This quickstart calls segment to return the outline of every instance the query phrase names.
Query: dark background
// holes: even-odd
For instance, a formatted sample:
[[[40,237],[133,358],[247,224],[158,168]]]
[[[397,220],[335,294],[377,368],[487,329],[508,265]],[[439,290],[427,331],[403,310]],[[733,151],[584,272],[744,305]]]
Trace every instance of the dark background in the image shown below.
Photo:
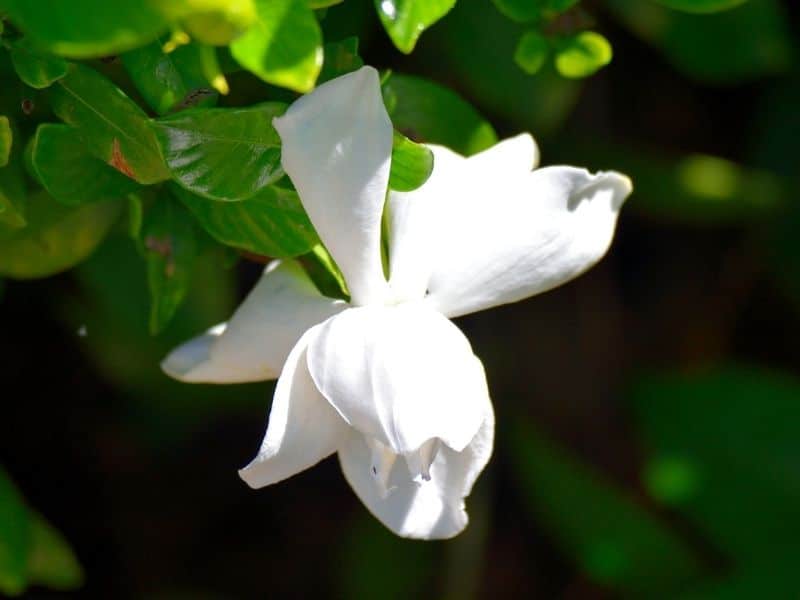
[[[800,79],[794,56],[799,14],[796,2],[749,4],[777,6],[783,22],[774,32],[754,17],[684,17],[699,33],[695,62],[719,67],[687,68],[668,44],[645,43],[618,17],[626,2],[582,4],[614,47],[613,64],[583,82],[566,82],[551,70],[529,78],[512,63],[513,48],[520,30],[486,2],[462,0],[453,12],[424,34],[416,52],[407,58],[392,48],[368,3],[349,0],[327,12],[326,40],[358,34],[366,63],[431,78],[463,94],[491,121],[501,138],[528,129],[540,143],[544,162],[618,169],[631,175],[637,189],[622,212],[616,239],[607,258],[584,277],[542,296],[457,320],[485,364],[498,420],[495,455],[467,503],[471,521],[466,533],[451,542],[419,543],[395,538],[371,518],[345,483],[335,458],[274,487],[252,492],[236,475],[260,446],[274,383],[224,387],[178,385],[159,373],[157,364],[171,345],[201,330],[209,316],[224,317],[253,284],[262,266],[246,262],[194,291],[176,324],[157,339],[147,339],[145,272],[108,282],[101,275],[135,256],[121,235],[76,272],[36,282],[4,282],[0,307],[0,360],[5,410],[0,421],[0,460],[33,506],[65,534],[86,570],[86,585],[77,595],[89,597],[222,598],[562,598],[653,597],[697,593],[699,597],[797,597],[791,572],[800,526],[800,389],[795,377],[800,357],[800,241],[792,229],[798,220],[797,191]],[[729,194],[703,199],[681,180],[686,158],[699,153],[724,158],[735,184]],[[671,567],[673,554],[664,550],[662,568],[615,562],[615,535],[636,527],[634,547],[661,556],[662,529],[678,539],[692,566]],[[704,32],[722,18],[729,40],[764,38],[756,59]],[[126,296],[132,308],[115,313],[114,296]],[[35,588],[26,597],[54,597],[60,594]],[[687,573],[667,586],[661,582],[682,568]],[[700,172],[714,188],[714,169]],[[765,46],[782,43],[783,55]]]

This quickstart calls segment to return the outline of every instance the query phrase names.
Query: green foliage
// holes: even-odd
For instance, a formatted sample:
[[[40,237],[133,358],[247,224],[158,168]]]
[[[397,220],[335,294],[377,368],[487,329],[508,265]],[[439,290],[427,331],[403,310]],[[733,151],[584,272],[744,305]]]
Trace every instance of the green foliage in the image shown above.
[[[152,334],[162,331],[185,298],[189,288],[191,275],[199,250],[198,232],[186,209],[169,195],[164,192],[147,213],[142,226],[142,243],[147,269],[147,278],[151,301],[149,327]]]
[[[433,153],[426,146],[413,142],[398,132],[394,133],[391,167],[389,182],[389,187],[397,191],[405,192],[414,190],[421,186],[431,175],[434,165]]]
[[[395,127],[412,139],[422,142],[442,144],[466,155],[475,153],[487,148],[497,141],[497,137],[492,126],[479,115],[475,109],[450,90],[430,81],[410,76],[394,74],[385,82],[383,89],[385,100]]]
[[[254,196],[239,202],[217,202],[192,193],[177,187],[172,191],[191,212],[197,220],[212,237],[229,246],[259,255],[274,257],[291,257],[309,252],[319,241],[296,192],[272,185],[263,188]]]
[[[658,519],[587,467],[566,454],[532,428],[520,422],[512,433],[512,454],[529,508],[549,532],[558,546],[579,564],[582,570],[596,582],[635,597],[642,597],[654,589],[666,594],[671,590],[678,590],[702,571],[699,560],[687,544]]]
[[[21,495],[4,470],[0,466],[0,593],[12,596],[20,594],[30,585],[40,585],[59,590],[67,591],[80,587],[83,582],[83,573],[80,565],[68,545],[59,533],[39,515],[27,507]]]
[[[338,42],[334,42],[325,44],[323,53],[324,57],[323,65],[318,78],[317,83],[319,84],[334,78],[359,69],[364,63],[358,53],[358,37],[350,37]]]
[[[656,0],[666,6],[673,9],[693,13],[711,13],[726,10],[740,5],[748,0]]]
[[[610,43],[600,34],[590,31],[585,31],[576,35],[567,37],[559,40],[555,52],[555,66],[562,76],[570,78],[580,78],[589,76],[610,62],[612,58],[612,51]]]
[[[90,152],[125,175],[141,183],[150,184],[169,178],[169,173],[161,157],[155,136],[148,124],[147,116],[141,108],[112,83],[90,68],[76,64],[68,75],[52,87],[50,99],[53,110],[64,122],[79,129]]]
[[[8,164],[12,147],[13,135],[8,117],[4,116],[0,116],[0,168],[4,167]]]
[[[25,215],[26,191],[19,157],[13,153],[8,165],[0,169],[0,239],[8,232],[23,227],[26,223]]]
[[[514,55],[514,60],[524,71],[530,75],[536,74],[544,65],[550,53],[550,44],[545,36],[537,31],[528,31],[520,39]]]
[[[52,124],[41,124],[30,142],[29,163],[34,176],[55,200],[67,205],[78,205],[102,200],[119,199],[134,191],[139,187],[134,181],[88,153],[86,144],[76,129],[66,125]]]
[[[395,46],[402,52],[408,54],[413,50],[422,32],[444,16],[452,9],[455,4],[456,0],[374,0],[376,10],[383,25]]]
[[[135,49],[122,55],[121,59],[136,87],[153,110],[162,115],[174,110],[194,106],[205,106],[214,104],[217,96],[204,74],[199,45],[194,43],[180,46],[169,53],[164,51],[165,38],[161,38],[157,41]]]
[[[48,87],[53,83],[67,75],[69,68],[69,63],[61,58],[41,52],[28,38],[23,38],[10,44],[9,53],[15,70],[20,79],[27,85],[36,89],[42,89]]]
[[[120,214],[121,202],[94,203],[70,208],[57,202],[44,191],[40,190],[29,197],[25,215],[27,226],[0,237],[0,275],[22,279],[44,277],[69,269],[83,260],[98,246]]]
[[[184,111],[172,116],[164,117],[152,123],[162,154],[175,181],[192,192],[217,201],[237,201],[249,198],[284,174],[280,164],[280,139],[272,124],[272,119],[285,111],[287,105],[271,102],[249,108],[233,109],[196,109]]]
[[[796,517],[800,494],[800,481],[795,464],[800,451],[796,427],[800,414],[800,382],[791,377],[756,368],[728,366],[694,374],[664,374],[642,378],[632,389],[632,400],[650,456],[650,461],[662,464],[666,461],[680,464],[689,477],[684,477],[680,493],[672,493],[669,488],[649,486],[655,497],[683,513],[727,555],[740,565],[754,565],[763,561],[796,555],[799,548],[800,524]]]
[[[255,0],[257,15],[256,22],[242,35],[230,44],[231,54],[242,66],[267,82],[301,92],[306,92],[312,89],[322,66],[323,54],[321,32],[311,9],[306,2],[295,0]]]

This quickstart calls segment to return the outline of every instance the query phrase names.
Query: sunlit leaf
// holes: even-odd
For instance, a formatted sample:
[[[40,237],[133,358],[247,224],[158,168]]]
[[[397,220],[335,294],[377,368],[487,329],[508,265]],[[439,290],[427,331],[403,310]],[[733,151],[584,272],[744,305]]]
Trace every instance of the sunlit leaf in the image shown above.
[[[19,152],[15,151],[11,156],[9,164],[0,169],[0,237],[13,230],[19,229],[26,224],[25,213],[25,207],[27,195]]]
[[[612,51],[610,43],[600,34],[590,31],[585,31],[575,35],[564,38],[558,42],[555,51],[555,65],[559,73],[565,77],[572,78],[580,78],[589,76],[610,62],[612,58]]]
[[[138,90],[150,106],[159,114],[164,114],[177,109],[183,109],[195,106],[210,106],[215,102],[217,95],[204,76],[197,44],[183,45],[168,53],[163,51],[163,44],[160,40],[123,54],[121,59]]]
[[[389,184],[390,188],[397,191],[406,192],[416,189],[426,182],[432,172],[434,165],[433,153],[426,146],[413,142],[398,132],[394,133]]]
[[[204,43],[219,46],[227,45],[247,29],[256,20],[256,9],[254,0],[182,0],[183,6],[178,7],[179,11],[184,13],[182,25],[192,38]]]
[[[306,92],[312,89],[322,66],[323,54],[321,32],[312,10],[305,1],[294,0],[256,0],[257,19],[245,33],[231,43],[230,48],[232,56],[245,68],[267,82],[301,92]]]
[[[73,0],[66,2],[59,0],[3,0],[3,8],[11,21],[38,43],[61,55],[79,58],[96,57],[125,51],[150,41],[167,29],[168,22],[157,0],[118,0],[111,2],[104,0]]]
[[[25,84],[36,89],[46,88],[56,81],[67,75],[70,65],[62,58],[41,52],[28,38],[24,37],[10,44],[9,53],[16,73]]]
[[[383,92],[394,126],[412,139],[419,142],[442,144],[466,155],[473,154],[489,147],[498,140],[491,125],[479,115],[475,109],[452,91],[433,82],[416,77],[394,74],[384,83]]]
[[[66,125],[52,124],[44,124],[39,126],[30,143],[30,164],[34,174],[45,189],[58,201],[67,205],[78,205],[102,200],[119,199],[140,187],[135,182],[87,152],[85,143],[76,129]]]
[[[121,212],[121,202],[96,203],[73,208],[67,207],[55,201],[43,190],[29,196],[26,210],[27,226],[12,233],[0,236],[0,275],[21,279],[43,277],[68,269],[86,258],[102,240]]]
[[[668,590],[676,590],[700,573],[700,563],[686,542],[657,518],[591,469],[565,453],[524,422],[519,422],[513,432],[511,458],[530,509],[542,527],[550,533],[554,542],[594,581],[633,596],[642,597],[655,590],[668,596]]]
[[[263,188],[281,177],[283,173],[280,163],[280,139],[272,124],[272,119],[285,111],[286,105],[279,103],[267,103],[248,108],[230,109],[196,109],[187,111],[152,122],[161,150],[174,179],[188,190],[214,200],[225,201],[237,201],[250,198]]]
[[[301,204],[296,192],[268,185],[251,198],[238,202],[220,202],[199,196],[177,187],[173,190],[175,194],[197,219],[210,235],[224,244],[260,255],[272,257],[284,257],[295,256],[308,252],[319,240]]]
[[[132,179],[145,184],[157,182],[169,178],[169,173],[161,157],[155,136],[149,125],[145,113],[117,87],[94,70],[81,65],[74,65],[70,73],[51,88],[51,102],[53,110],[63,121],[79,129],[87,144],[87,149],[93,154]]]
[[[375,6],[381,21],[395,46],[402,52],[409,54],[414,48],[422,32],[447,14],[455,6],[456,0],[374,0]]]
[[[142,231],[142,243],[147,265],[147,277],[151,302],[149,326],[150,332],[154,334],[163,330],[185,298],[189,287],[192,272],[198,252],[198,244],[197,233],[191,217],[183,206],[166,193],[162,193],[145,215]]]

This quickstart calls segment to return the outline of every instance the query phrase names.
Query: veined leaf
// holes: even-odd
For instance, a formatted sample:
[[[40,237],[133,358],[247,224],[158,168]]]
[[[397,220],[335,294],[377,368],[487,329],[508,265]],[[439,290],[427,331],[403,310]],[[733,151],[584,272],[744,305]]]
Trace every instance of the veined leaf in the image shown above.
[[[285,111],[286,105],[279,103],[265,103],[254,107],[237,109],[195,109],[151,122],[166,162],[175,180],[189,191],[217,201],[240,201],[251,197],[284,174],[280,165],[280,139],[272,124],[272,119]]]
[[[70,73],[51,88],[51,102],[54,112],[65,122],[79,129],[86,142],[89,151],[125,175],[143,184],[150,184],[169,178],[169,173],[161,157],[155,135],[149,126],[147,117],[143,111],[117,87],[94,70],[82,65],[74,65]]]
[[[138,184],[88,153],[84,142],[77,129],[66,125],[52,124],[41,124],[30,142],[30,163],[33,173],[47,191],[58,201],[67,205],[78,205],[102,200],[119,199],[139,188]]]

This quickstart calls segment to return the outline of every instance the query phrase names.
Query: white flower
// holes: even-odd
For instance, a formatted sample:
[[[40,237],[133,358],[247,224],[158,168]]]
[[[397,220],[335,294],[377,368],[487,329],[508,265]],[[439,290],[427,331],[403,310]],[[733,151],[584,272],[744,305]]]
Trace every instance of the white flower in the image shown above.
[[[279,375],[266,434],[257,457],[239,474],[254,489],[278,482],[337,452],[345,477],[370,512],[400,536],[429,539],[453,537],[468,524],[463,502],[491,455],[495,420],[482,365],[465,337],[449,318],[526,298],[559,285],[585,271],[604,255],[612,238],[619,208],[632,189],[628,178],[612,172],[594,174],[572,167],[535,168],[539,156],[532,137],[520,134],[468,159],[436,146],[433,175],[425,185],[410,193],[387,193],[392,145],[392,126],[383,104],[376,70],[366,67],[326,83],[294,103],[274,124],[283,141],[282,162],[320,236],[346,278],[352,302],[324,298],[294,261],[273,262],[230,321],[175,349],[162,364],[168,374],[183,381],[227,383],[272,379]],[[384,276],[381,255],[381,220],[386,203],[388,222],[389,281]]]

